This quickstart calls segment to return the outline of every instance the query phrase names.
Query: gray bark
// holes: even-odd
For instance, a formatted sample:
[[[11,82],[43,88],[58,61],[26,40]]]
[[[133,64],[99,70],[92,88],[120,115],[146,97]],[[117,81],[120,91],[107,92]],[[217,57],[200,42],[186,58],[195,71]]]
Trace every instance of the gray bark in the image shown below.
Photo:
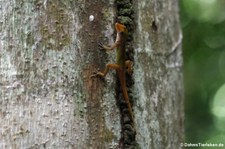
[[[104,43],[112,43],[114,30],[114,17],[116,13],[114,7],[113,0],[105,2],[90,0],[67,0],[63,1],[57,0],[0,0],[0,107],[0,148],[4,149],[13,148],[37,148],[60,149],[65,148],[84,149],[88,148],[98,149],[113,148],[118,145],[120,137],[120,113],[115,98],[115,83],[114,72],[110,72],[104,80],[98,79],[91,79],[90,75],[98,68],[103,69],[106,63],[114,62],[115,56],[114,52],[107,53],[98,49],[97,41],[104,39]],[[179,23],[177,0],[166,1],[162,0],[138,0],[134,2],[136,27],[134,37],[135,64],[133,76],[135,83],[132,90],[134,101],[133,107],[135,119],[136,137],[139,148],[143,149],[178,148],[183,139],[183,98],[182,75],[181,33]],[[89,21],[89,15],[94,15],[94,21]]]
[[[136,37],[135,52],[136,52],[135,59],[135,63],[136,63],[134,71],[135,81],[135,87],[134,89],[136,98],[135,111],[137,134],[137,142],[140,144],[141,148],[163,149],[164,148],[170,149],[171,148],[181,148],[180,145],[183,139],[183,96],[182,59],[181,44],[182,36],[179,24],[178,7],[178,3],[176,0],[168,1],[151,1],[137,1],[137,27],[135,37]]]

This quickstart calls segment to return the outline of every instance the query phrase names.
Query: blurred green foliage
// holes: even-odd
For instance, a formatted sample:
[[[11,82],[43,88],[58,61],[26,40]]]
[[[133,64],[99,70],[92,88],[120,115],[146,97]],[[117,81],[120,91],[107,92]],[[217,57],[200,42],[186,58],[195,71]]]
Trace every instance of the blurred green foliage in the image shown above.
[[[197,143],[204,143],[213,139],[214,138],[222,138],[217,140],[223,141],[225,149],[225,86],[223,86],[225,83],[225,0],[180,0],[180,16],[183,33],[183,46],[184,68],[185,99],[185,128],[186,142]]]

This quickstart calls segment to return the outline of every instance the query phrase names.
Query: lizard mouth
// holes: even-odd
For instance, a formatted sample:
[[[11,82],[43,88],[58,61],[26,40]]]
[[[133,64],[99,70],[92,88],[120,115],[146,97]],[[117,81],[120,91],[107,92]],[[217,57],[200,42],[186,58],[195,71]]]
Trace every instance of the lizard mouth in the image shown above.
[[[117,32],[124,32],[126,28],[125,26],[119,23],[115,23],[115,27]]]

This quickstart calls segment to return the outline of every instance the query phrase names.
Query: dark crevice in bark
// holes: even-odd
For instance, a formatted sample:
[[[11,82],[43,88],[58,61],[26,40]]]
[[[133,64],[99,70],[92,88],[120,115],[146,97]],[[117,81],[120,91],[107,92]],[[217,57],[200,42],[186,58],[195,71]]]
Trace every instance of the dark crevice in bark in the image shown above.
[[[135,124],[131,117],[132,117],[128,111],[128,108],[126,103],[125,102],[122,91],[119,79],[117,76],[116,94],[117,104],[120,110],[121,116],[121,131],[120,148],[123,149],[136,149],[137,147],[136,138],[135,140],[136,135]],[[134,18],[133,1],[131,0],[122,0],[124,1],[119,0],[115,0],[115,4],[117,9],[117,14],[115,22],[118,22],[124,24],[128,30],[128,35],[126,47],[127,52],[126,53],[126,59],[134,62],[133,40],[134,24]],[[131,94],[134,83],[134,78],[126,72],[126,84],[131,105],[133,105],[133,99]]]

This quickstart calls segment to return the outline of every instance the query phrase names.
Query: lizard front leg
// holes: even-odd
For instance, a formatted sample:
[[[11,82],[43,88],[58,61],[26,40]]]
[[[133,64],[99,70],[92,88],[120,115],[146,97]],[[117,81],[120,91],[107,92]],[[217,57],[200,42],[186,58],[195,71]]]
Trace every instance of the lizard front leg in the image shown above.
[[[118,43],[114,43],[110,46],[102,45],[104,44],[99,43],[99,45],[98,43],[99,47],[105,50],[110,51],[117,47],[118,45]]]

